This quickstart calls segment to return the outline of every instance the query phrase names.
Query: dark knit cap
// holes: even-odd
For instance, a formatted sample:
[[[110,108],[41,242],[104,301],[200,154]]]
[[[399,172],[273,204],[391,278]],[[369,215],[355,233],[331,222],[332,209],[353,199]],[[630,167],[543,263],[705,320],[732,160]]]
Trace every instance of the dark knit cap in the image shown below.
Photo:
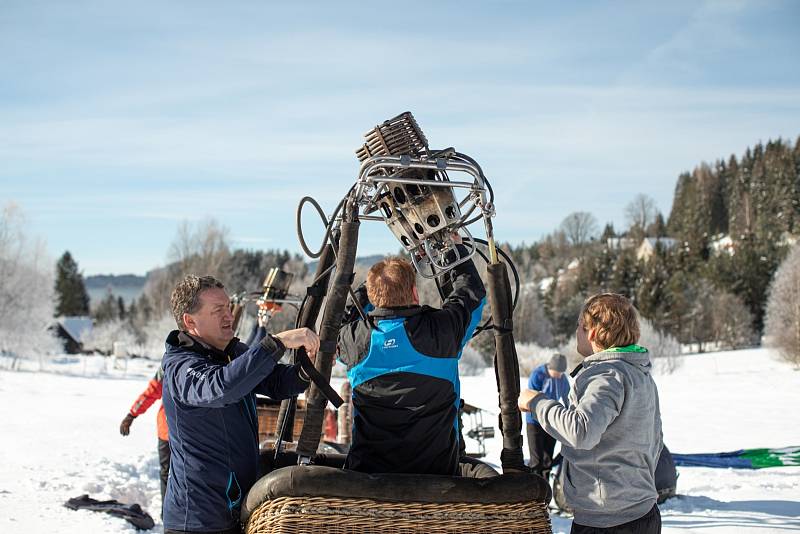
[[[562,373],[566,371],[567,366],[567,362],[566,358],[563,354],[557,353],[550,358],[547,364],[548,369]]]

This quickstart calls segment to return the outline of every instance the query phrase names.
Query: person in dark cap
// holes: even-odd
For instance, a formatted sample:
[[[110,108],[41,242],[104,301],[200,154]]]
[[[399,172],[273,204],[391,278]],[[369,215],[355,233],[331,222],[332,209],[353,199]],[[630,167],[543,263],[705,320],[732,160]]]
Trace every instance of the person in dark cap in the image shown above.
[[[570,390],[569,382],[565,374],[567,363],[566,356],[557,353],[552,355],[548,362],[535,368],[531,374],[528,383],[528,388],[542,393],[548,398],[562,403],[568,408],[568,394]],[[535,472],[547,480],[550,472],[556,440],[542,429],[532,412],[526,412],[527,435],[530,457],[529,466]]]

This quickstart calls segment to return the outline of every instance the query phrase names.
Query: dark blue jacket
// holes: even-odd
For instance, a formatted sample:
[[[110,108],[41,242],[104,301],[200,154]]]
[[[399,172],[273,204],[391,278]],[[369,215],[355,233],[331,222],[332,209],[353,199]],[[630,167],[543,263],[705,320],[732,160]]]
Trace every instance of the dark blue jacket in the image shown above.
[[[277,363],[285,349],[270,335],[251,348],[234,338],[224,352],[202,344],[184,332],[174,331],[168,336],[162,364],[164,372],[162,399],[168,423],[171,455],[170,472],[163,512],[164,525],[167,529],[201,532],[225,530],[237,526],[241,501],[259,476],[258,468],[259,446],[255,393],[269,396],[276,399],[287,398],[305,390],[309,383],[300,378],[297,367]]]
[[[546,364],[542,364],[531,373],[528,383],[528,388],[542,392],[546,398],[557,401],[561,401],[565,407],[569,407],[568,395],[570,390],[570,386],[566,373],[562,373],[561,377],[557,379],[550,377]],[[532,411],[526,414],[526,422],[529,424],[538,424]]]
[[[249,335],[245,342],[247,346],[251,346],[256,343],[260,342],[266,335],[266,327],[262,326],[259,326],[258,321],[256,321],[253,326]]]

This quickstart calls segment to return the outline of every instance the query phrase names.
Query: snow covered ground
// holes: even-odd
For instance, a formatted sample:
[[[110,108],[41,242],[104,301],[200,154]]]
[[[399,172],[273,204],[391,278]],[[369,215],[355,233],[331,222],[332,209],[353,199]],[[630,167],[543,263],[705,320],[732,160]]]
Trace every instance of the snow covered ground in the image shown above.
[[[98,357],[64,357],[45,363],[41,371],[37,362],[26,362],[21,372],[0,371],[0,534],[52,532],[67,534],[131,532],[135,529],[123,520],[99,513],[69,510],[62,505],[67,499],[86,493],[98,499],[114,498],[127,503],[139,502],[157,521],[155,532],[162,532],[159,516],[160,502],[155,423],[156,407],[134,421],[129,437],[119,436],[118,425],[157,367],[157,362],[134,360],[127,365]],[[675,374],[656,377],[660,392],[666,442],[672,451],[684,453],[724,451],[742,448],[800,446],[800,373],[778,361],[765,349],[682,356],[684,362]],[[751,470],[679,468],[678,496],[661,506],[664,532],[697,533],[782,532],[800,529],[800,467]],[[468,403],[491,410],[497,405],[493,371],[488,371],[484,376],[463,378],[463,395]],[[487,442],[488,461],[498,464],[501,441],[499,436]],[[570,518],[553,515],[554,532],[569,532]],[[483,423],[496,425],[496,417],[490,414]],[[0,368],[7,368],[9,362],[0,358]]]

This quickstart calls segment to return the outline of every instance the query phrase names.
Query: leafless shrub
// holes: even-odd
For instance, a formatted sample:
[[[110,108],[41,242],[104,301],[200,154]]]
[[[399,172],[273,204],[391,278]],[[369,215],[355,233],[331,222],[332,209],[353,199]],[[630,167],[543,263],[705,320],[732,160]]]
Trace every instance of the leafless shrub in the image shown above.
[[[597,237],[598,231],[598,224],[596,219],[590,212],[573,212],[566,217],[561,223],[560,228],[573,246],[579,246],[583,245]]]
[[[765,330],[767,344],[776,349],[783,359],[800,368],[800,245],[795,245],[775,273],[770,289],[766,312]]]
[[[719,347],[724,350],[737,349],[752,346],[754,342],[753,317],[748,308],[738,296],[725,292],[717,292],[712,298],[714,312],[713,317],[713,336]]]
[[[638,344],[648,349],[652,363],[656,371],[665,374],[670,374],[677,370],[683,362],[680,357],[681,349],[680,343],[673,337],[657,329],[647,319],[640,317],[640,338]]]
[[[54,266],[51,259],[46,256],[43,244],[37,241],[31,242],[26,234],[24,217],[14,204],[5,205],[0,214],[0,355],[11,357],[10,368],[16,369],[19,358],[39,356],[41,365],[44,355],[62,350],[61,345],[49,329],[53,322],[55,297],[54,292]]]
[[[462,376],[475,376],[481,374],[486,369],[487,365],[480,353],[477,350],[470,346],[465,346],[458,364],[459,374]]]
[[[82,337],[81,341],[85,350],[96,351],[108,355],[112,353],[115,342],[122,342],[129,347],[136,344],[136,337],[132,331],[129,324],[125,321],[115,319],[96,325],[89,333]],[[162,341],[167,337],[164,334]]]
[[[228,229],[213,219],[208,219],[193,225],[185,221],[180,225],[168,253],[168,266],[150,273],[144,291],[157,316],[168,311],[171,292],[180,280],[189,274],[211,275],[224,280],[221,269],[230,253],[228,241]]]

